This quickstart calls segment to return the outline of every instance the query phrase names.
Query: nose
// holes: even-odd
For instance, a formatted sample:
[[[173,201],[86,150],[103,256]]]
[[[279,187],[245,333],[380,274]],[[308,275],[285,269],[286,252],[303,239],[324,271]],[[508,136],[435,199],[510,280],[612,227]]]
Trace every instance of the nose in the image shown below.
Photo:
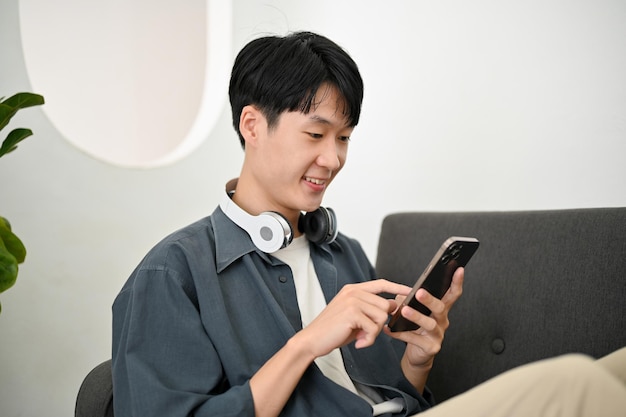
[[[346,154],[345,148],[336,142],[333,138],[329,138],[321,142],[321,148],[317,160],[317,164],[328,169],[333,172],[339,170],[342,166],[345,160]]]

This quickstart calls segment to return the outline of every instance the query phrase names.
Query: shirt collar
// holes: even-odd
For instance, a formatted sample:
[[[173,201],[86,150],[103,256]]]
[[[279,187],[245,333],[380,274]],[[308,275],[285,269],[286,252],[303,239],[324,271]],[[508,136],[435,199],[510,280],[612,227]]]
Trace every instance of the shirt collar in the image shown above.
[[[257,249],[251,240],[247,232],[230,220],[218,206],[211,216],[211,221],[214,232],[217,269],[218,274],[222,271],[234,261],[248,253],[256,251],[265,256],[265,254]]]

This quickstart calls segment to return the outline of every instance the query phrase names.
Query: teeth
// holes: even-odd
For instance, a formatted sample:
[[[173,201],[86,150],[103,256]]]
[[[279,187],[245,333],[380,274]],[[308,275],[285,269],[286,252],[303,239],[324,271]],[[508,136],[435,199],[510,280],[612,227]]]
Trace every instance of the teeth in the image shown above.
[[[326,182],[325,181],[313,178],[307,177],[305,177],[305,180],[309,182],[313,183],[317,185],[322,185]]]

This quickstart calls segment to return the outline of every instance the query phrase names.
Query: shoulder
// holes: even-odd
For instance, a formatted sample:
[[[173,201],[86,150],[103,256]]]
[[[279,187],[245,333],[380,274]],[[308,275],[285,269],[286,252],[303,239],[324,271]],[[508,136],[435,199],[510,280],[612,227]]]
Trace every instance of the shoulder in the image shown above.
[[[365,253],[359,241],[351,237],[344,235],[343,233],[339,232],[335,241],[329,245],[331,249],[334,253],[344,253],[349,256],[357,257],[369,262]]]
[[[176,281],[184,287],[190,286],[193,276],[199,268],[200,262],[204,263],[203,269],[207,270],[207,265],[214,265],[213,258],[214,236],[211,223],[211,216],[206,217],[173,232],[165,237],[150,249],[131,274],[122,291],[135,287],[141,282],[146,281],[154,282],[155,280]]]
[[[194,256],[207,255],[215,241],[210,215],[206,217],[179,229],[166,236],[153,247],[147,254],[141,262],[139,266],[146,266],[165,265],[174,262],[182,257],[189,258]]]

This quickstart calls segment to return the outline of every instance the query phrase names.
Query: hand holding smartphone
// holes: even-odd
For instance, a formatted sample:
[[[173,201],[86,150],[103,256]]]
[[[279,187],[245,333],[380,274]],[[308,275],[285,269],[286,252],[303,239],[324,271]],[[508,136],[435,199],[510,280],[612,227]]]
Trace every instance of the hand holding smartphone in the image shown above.
[[[453,275],[457,268],[466,266],[469,261],[478,248],[479,242],[477,239],[469,237],[458,237],[454,236],[447,239],[438,250],[401,305],[391,318],[388,324],[390,330],[396,332],[414,330],[418,328],[418,325],[402,317],[401,312],[402,308],[407,305],[419,311],[427,316],[431,314],[430,310],[416,299],[415,295],[419,288],[423,288],[436,298],[441,299],[449,288],[451,284]]]

